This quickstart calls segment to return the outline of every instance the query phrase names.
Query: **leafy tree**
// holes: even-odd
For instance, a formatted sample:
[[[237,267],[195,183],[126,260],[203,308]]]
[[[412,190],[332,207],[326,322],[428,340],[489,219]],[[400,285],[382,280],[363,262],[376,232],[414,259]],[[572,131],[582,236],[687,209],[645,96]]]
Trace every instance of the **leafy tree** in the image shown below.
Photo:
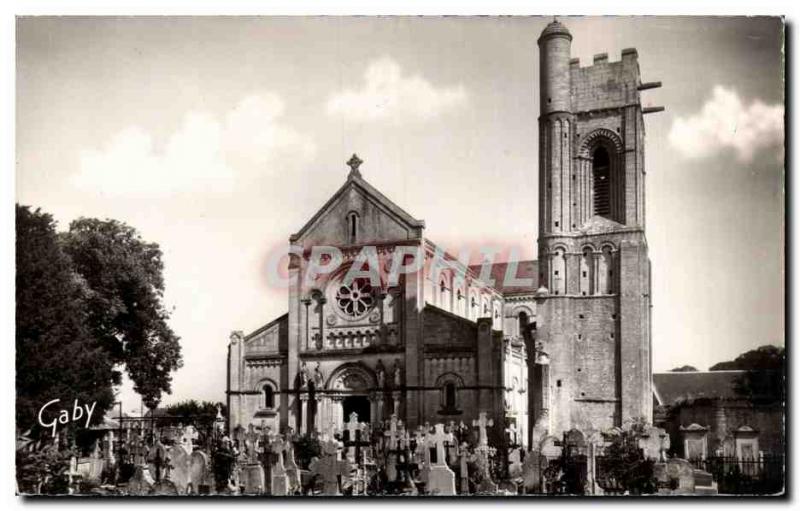
[[[739,355],[735,360],[716,364],[709,369],[713,371],[720,370],[742,370],[747,371],[734,382],[734,390],[744,398],[754,402],[771,403],[783,403],[785,399],[785,349],[770,345],[766,345]]]
[[[753,350],[748,351],[738,356],[735,360],[722,362],[716,364],[710,367],[710,371],[729,370],[783,370],[785,359],[785,349],[771,345],[766,345]]]
[[[642,450],[638,445],[638,441],[643,432],[644,426],[644,421],[635,421],[626,429],[611,437],[611,443],[606,447],[603,459],[603,480],[612,487],[624,493],[635,495],[651,494],[657,492],[657,482],[654,471],[654,460],[646,458]]]
[[[134,229],[114,220],[102,221],[82,218],[72,223],[69,232],[58,235],[52,216],[37,209],[16,205],[16,349],[17,425],[22,430],[32,429],[32,437],[41,437],[43,430],[38,424],[37,415],[44,404],[55,399],[61,399],[49,407],[43,418],[50,423],[61,408],[71,408],[76,399],[82,404],[96,403],[92,418],[93,423],[99,423],[114,401],[113,386],[121,383],[121,368],[125,368],[148,407],[155,407],[162,393],[170,390],[170,372],[181,366],[179,339],[166,324],[169,316],[162,304],[163,284],[161,254],[157,245],[143,242]],[[69,432],[69,426],[60,426],[60,430]]]
[[[164,407],[166,414],[171,416],[182,417],[205,416],[216,417],[217,413],[217,405],[221,406],[221,411],[224,418],[227,414],[227,408],[224,403],[220,403],[208,401],[199,402],[192,399],[183,401]]]
[[[59,449],[55,444],[49,443],[30,449],[20,449],[16,451],[16,469],[18,489],[23,494],[33,494],[62,495],[68,493],[69,481],[67,474],[71,456],[78,454],[70,449]]]
[[[685,365],[683,366],[677,367],[670,370],[670,372],[696,372],[699,370],[693,366],[689,365]]]
[[[54,399],[61,399],[45,410],[43,418],[46,423],[54,420],[59,409],[73,406],[75,398],[80,404],[97,403],[92,418],[93,423],[98,423],[113,401],[111,383],[119,383],[120,376],[108,354],[86,326],[88,314],[87,299],[90,291],[85,282],[71,267],[71,262],[60,246],[52,216],[41,211],[17,205],[16,210],[16,418],[18,427],[23,430],[31,428],[34,438],[42,433],[37,416],[43,405]]]
[[[297,464],[303,469],[308,469],[310,463],[313,458],[321,456],[321,443],[316,435],[307,433],[300,436],[295,440],[294,444],[296,460]]]
[[[162,253],[157,244],[144,242],[134,228],[115,220],[103,220],[80,218],[70,224],[69,231],[62,236],[64,250],[70,256],[74,269],[84,280],[89,290],[87,298],[88,313],[87,326],[115,364],[124,365],[144,403],[149,408],[155,408],[164,392],[169,393],[171,389],[171,373],[182,365],[179,340],[167,323],[169,316],[162,303],[164,289]]]

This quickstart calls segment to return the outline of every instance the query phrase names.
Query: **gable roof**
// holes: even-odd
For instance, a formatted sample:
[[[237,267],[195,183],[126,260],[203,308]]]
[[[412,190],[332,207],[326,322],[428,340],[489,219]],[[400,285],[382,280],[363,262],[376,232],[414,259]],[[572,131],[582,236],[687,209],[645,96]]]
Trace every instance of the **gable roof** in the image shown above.
[[[287,312],[250,333],[246,335],[243,339],[245,343],[251,340],[257,336],[261,333],[270,328],[283,321],[288,321],[288,312]]]
[[[492,263],[490,275],[494,282],[493,288],[503,294],[535,293],[538,285],[538,260],[525,260],[517,262],[517,268],[515,273],[512,277],[517,280],[526,279],[531,279],[531,284],[522,286],[516,285],[511,285],[512,282],[505,283],[507,268],[513,262],[497,263]],[[478,264],[469,267],[476,275],[480,275],[482,265]]]
[[[349,189],[354,188],[358,189],[368,197],[381,209],[391,216],[397,219],[401,222],[413,228],[424,229],[425,225],[424,220],[416,219],[411,215],[392,201],[371,185],[357,172],[351,172],[348,176],[346,181],[333,195],[312,217],[300,230],[290,236],[290,242],[293,242],[301,238],[317,221],[321,217],[330,209],[334,206],[341,196],[345,194]]]
[[[741,398],[735,391],[735,381],[747,371],[732,370],[730,371],[705,371],[653,373],[654,390],[658,404],[668,406],[684,400],[709,399],[715,400],[736,399]]]

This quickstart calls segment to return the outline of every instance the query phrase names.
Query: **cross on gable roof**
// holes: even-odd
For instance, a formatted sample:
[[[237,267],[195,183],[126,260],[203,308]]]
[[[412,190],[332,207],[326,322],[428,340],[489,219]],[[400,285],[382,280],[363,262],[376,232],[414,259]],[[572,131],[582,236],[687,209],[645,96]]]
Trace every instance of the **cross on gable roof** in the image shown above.
[[[425,226],[425,222],[415,218],[384,195],[365,180],[360,173],[351,171],[345,182],[297,233],[290,235],[290,242],[298,241],[323,217],[325,213],[332,209],[348,190],[355,189],[362,194],[379,209],[396,220],[412,229],[419,231],[419,237],[421,237],[421,231]]]

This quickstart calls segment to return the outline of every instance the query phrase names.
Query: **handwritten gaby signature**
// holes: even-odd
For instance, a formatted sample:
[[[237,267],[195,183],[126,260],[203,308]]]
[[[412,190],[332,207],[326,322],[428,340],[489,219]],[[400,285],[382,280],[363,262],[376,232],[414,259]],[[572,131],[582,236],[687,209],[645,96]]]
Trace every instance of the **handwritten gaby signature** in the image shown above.
[[[91,406],[87,405],[78,406],[77,398],[74,402],[71,416],[69,409],[61,409],[57,417],[50,422],[45,423],[42,416],[44,411],[51,405],[60,401],[60,399],[55,399],[46,403],[40,410],[38,414],[38,421],[40,425],[46,428],[52,428],[52,436],[55,438],[58,424],[66,424],[69,422],[74,422],[82,419],[85,412],[86,418],[85,423],[85,427],[89,426],[96,404],[96,402],[92,402]]]

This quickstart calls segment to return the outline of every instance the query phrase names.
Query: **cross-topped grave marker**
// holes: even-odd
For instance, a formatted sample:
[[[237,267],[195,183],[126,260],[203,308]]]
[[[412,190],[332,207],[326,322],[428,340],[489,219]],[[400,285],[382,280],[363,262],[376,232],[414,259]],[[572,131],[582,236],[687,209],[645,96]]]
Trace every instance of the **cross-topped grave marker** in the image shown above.
[[[365,424],[358,422],[358,416],[356,412],[350,414],[348,422],[345,425],[345,431],[347,434],[344,444],[348,449],[347,452],[347,457],[353,460],[360,460],[361,446],[368,446],[369,444],[368,438],[364,438],[366,430]]]
[[[446,464],[445,457],[445,442],[449,439],[450,435],[445,432],[443,424],[439,423],[435,425],[434,432],[428,431],[425,440],[426,444],[426,455],[431,451],[427,447],[434,446],[436,450],[436,462],[431,463],[429,456],[426,457],[427,481],[427,490],[431,495],[450,496],[456,494],[455,487],[455,475]]]
[[[487,419],[486,412],[480,412],[478,420],[473,420],[473,426],[479,429],[479,443],[478,447],[483,448],[488,447],[488,437],[486,429],[487,426],[493,426],[493,419]]]
[[[446,442],[450,440],[450,435],[444,431],[444,424],[436,424],[433,433],[428,433],[426,440],[429,445],[433,445],[436,450],[436,465],[446,465],[445,441]]]
[[[384,433],[385,436],[389,438],[388,447],[389,450],[396,450],[398,446],[398,437],[397,432],[398,420],[396,414],[392,414],[390,422],[389,430]]]

